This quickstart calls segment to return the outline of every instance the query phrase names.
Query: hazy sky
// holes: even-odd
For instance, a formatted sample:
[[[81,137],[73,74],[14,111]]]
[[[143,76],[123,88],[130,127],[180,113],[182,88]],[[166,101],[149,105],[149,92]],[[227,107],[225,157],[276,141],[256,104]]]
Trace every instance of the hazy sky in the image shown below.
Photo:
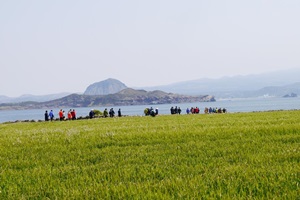
[[[17,96],[24,94],[42,95],[63,92],[83,92],[89,84],[109,78],[115,78],[123,82],[130,87],[136,87],[162,85],[181,81],[199,79],[205,77],[211,78],[225,76],[252,74],[290,68],[300,68],[300,0],[294,0],[179,0],[80,0],[53,0],[49,1],[33,0],[1,0],[0,5],[0,64],[1,68],[0,87],[0,95]]]

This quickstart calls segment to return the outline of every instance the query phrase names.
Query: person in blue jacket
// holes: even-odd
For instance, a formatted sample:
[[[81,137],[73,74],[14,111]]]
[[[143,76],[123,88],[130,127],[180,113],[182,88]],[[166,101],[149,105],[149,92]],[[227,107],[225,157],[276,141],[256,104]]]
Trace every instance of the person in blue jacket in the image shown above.
[[[54,117],[53,110],[51,110],[49,114],[50,120],[53,121]]]

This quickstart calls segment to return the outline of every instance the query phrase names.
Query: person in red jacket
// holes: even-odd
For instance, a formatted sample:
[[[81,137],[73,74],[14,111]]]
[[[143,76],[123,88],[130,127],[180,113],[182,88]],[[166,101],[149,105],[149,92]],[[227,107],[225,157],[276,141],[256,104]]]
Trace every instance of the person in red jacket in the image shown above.
[[[60,121],[63,121],[64,119],[64,114],[62,109],[61,108],[58,114],[59,114]]]
[[[71,108],[68,112],[68,120],[71,120],[72,119],[72,115],[71,112],[72,112]]]

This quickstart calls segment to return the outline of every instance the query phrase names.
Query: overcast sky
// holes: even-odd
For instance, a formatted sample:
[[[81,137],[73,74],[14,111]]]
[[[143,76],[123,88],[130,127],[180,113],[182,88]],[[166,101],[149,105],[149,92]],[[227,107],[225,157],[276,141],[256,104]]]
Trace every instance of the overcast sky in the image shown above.
[[[294,0],[190,0],[83,0],[53,0],[49,1],[33,0],[1,0],[0,5],[0,64],[1,68],[0,87],[0,95],[12,96],[19,96],[23,94],[43,95],[64,92],[83,92],[89,84],[109,78],[116,78],[131,87],[153,86],[203,78],[217,78],[223,76],[254,74],[291,68],[300,68],[300,0]]]

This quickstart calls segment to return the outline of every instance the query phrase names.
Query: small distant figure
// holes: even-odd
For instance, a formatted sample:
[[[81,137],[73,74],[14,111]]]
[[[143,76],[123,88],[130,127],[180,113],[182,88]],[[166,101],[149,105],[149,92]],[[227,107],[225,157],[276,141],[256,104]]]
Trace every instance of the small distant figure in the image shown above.
[[[158,108],[156,108],[155,111],[155,115],[158,115]]]
[[[51,110],[49,114],[50,120],[53,121],[54,117],[53,110]]]
[[[192,107],[191,106],[190,113],[193,114],[194,114],[194,110],[196,110]]]
[[[72,115],[71,112],[72,112],[71,108],[68,112],[68,120],[71,120],[72,119]]]
[[[63,121],[64,119],[64,114],[62,109],[61,108],[58,114],[59,114],[60,121]]]
[[[94,116],[95,114],[93,109],[91,109],[89,113],[89,115],[90,119],[94,118]]]
[[[119,107],[118,113],[118,117],[119,117],[123,116],[121,114],[121,109]]]
[[[175,112],[173,105],[170,109],[170,111],[172,115],[176,113]]]
[[[206,106],[204,112],[206,114],[208,114],[209,110]]]
[[[186,110],[186,114],[189,114],[190,113],[190,109],[188,107]]]
[[[178,107],[177,111],[180,116],[182,110],[180,109],[182,108]]]
[[[105,118],[108,117],[108,112],[106,107],[103,113],[103,115]]]
[[[45,116],[45,121],[49,121],[49,117],[48,112],[46,109],[44,116]]]
[[[110,117],[114,117],[115,113],[112,107],[109,112]]]
[[[76,120],[76,113],[74,108],[71,112],[72,118],[72,120]]]
[[[148,116],[148,110],[150,109],[146,108],[145,107],[144,112],[145,116]]]

